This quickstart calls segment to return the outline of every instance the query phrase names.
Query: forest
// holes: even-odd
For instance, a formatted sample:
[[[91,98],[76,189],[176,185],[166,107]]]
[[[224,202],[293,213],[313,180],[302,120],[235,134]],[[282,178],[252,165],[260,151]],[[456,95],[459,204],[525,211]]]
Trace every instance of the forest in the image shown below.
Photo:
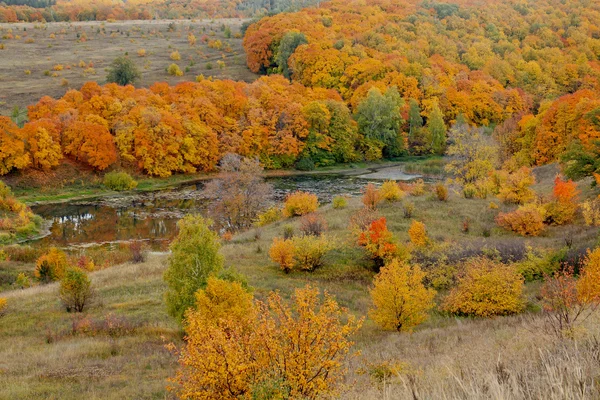
[[[83,84],[64,84],[59,96],[44,96],[0,119],[0,344],[0,398],[333,399],[600,399],[600,236],[600,3],[588,0],[472,0],[228,1],[176,0],[96,1],[58,0],[54,3],[23,1],[1,3],[0,54],[20,46],[54,68],[37,74],[53,78],[91,76]],[[56,41],[63,41],[88,61],[57,63],[50,54]],[[110,44],[110,62],[84,56]],[[110,21],[166,19],[137,25]],[[30,70],[14,80],[29,84]],[[217,22],[175,21],[211,17]],[[226,63],[240,79],[223,74]]]

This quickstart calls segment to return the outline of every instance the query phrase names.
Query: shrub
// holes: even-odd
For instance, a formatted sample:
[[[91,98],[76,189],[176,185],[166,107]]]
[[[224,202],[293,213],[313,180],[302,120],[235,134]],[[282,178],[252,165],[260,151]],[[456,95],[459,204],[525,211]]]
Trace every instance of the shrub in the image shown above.
[[[315,211],[318,209],[319,205],[318,199],[316,195],[307,192],[297,191],[290,194],[286,197],[284,205],[284,215],[287,217],[301,216]]]
[[[377,269],[381,268],[385,263],[398,255],[398,247],[395,239],[392,233],[387,229],[386,218],[381,218],[374,221],[369,225],[368,229],[360,233],[358,239],[358,244],[365,248],[371,259],[373,259]]]
[[[167,69],[167,73],[172,76],[183,76],[183,72],[177,64],[173,63]]]
[[[528,246],[525,258],[515,264],[516,270],[524,277],[525,281],[532,281],[542,279],[546,276],[550,276],[560,269],[562,261],[565,259],[566,253],[566,249],[562,249],[557,251],[550,251],[534,250],[533,248]]]
[[[208,277],[206,288],[198,290],[195,295],[196,299],[196,306],[188,314],[194,313],[198,317],[205,323],[214,325],[218,325],[220,321],[231,318],[240,320],[246,318],[253,313],[253,295],[247,291],[240,282],[220,279],[213,277]],[[191,326],[186,326],[187,330]]]
[[[133,61],[127,57],[119,57],[115,59],[109,68],[108,73],[106,78],[107,82],[111,83],[116,83],[123,86],[135,83],[141,76],[139,70]]]
[[[349,222],[349,228],[354,231],[358,231],[358,232],[366,230],[373,222],[380,218],[380,217],[376,210],[368,208],[361,208],[354,212],[351,216]]]
[[[575,183],[571,180],[567,181],[563,181],[557,176],[554,182],[553,197],[553,201],[545,205],[546,215],[546,223],[554,225],[562,225],[567,224],[573,221],[578,207],[576,200],[578,193]]]
[[[142,48],[137,50],[137,55],[140,57],[145,57],[146,55],[146,50]]]
[[[512,173],[508,173],[504,171],[498,171],[492,177],[494,182],[493,185],[499,199],[508,204],[518,204],[522,205],[534,200],[535,196],[535,192],[530,187],[535,183],[535,179],[530,168],[523,167]]]
[[[370,292],[374,307],[370,310],[369,315],[381,328],[387,330],[408,331],[428,319],[428,311],[434,307],[434,301],[435,291],[431,289],[426,289],[423,284],[423,280],[426,274],[417,266],[412,267],[395,259],[385,265],[374,278],[373,287]]]
[[[131,256],[130,260],[134,263],[140,263],[144,262],[146,258],[144,253],[143,244],[141,241],[133,241],[129,243],[129,249]]]
[[[414,212],[415,208],[415,207],[414,203],[406,201],[403,205],[403,214],[404,218],[411,218]]]
[[[448,189],[443,184],[439,183],[435,185],[435,194],[438,200],[441,201],[447,201],[448,197]]]
[[[377,205],[381,200],[381,197],[379,192],[373,184],[369,183],[364,190],[362,201],[365,207],[372,210],[376,209]]]
[[[298,236],[291,239],[294,247],[294,258],[297,267],[302,270],[311,272],[324,265],[324,257],[333,247],[329,239],[324,236],[304,236],[298,237]]]
[[[403,198],[405,194],[400,188],[396,182],[392,181],[385,181],[382,185],[379,190],[380,196],[383,200],[390,202],[394,202],[399,200]]]
[[[114,171],[106,174],[103,179],[103,184],[107,187],[112,190],[118,191],[122,191],[131,190],[137,187],[138,183],[126,172],[123,171],[119,172]]]
[[[342,196],[335,196],[332,201],[332,207],[335,209],[342,209],[346,208],[348,204],[347,199],[346,197]]]
[[[82,312],[89,301],[91,296],[91,283],[86,273],[78,268],[70,268],[65,272],[64,276],[61,280],[59,292],[61,301],[65,305],[67,312]]]
[[[426,228],[424,224],[419,221],[413,220],[409,228],[408,233],[412,244],[417,247],[421,247],[426,246],[428,242],[428,238],[426,232]]]
[[[174,61],[178,61],[181,60],[181,56],[179,52],[177,51],[173,51],[170,55],[170,59]]]
[[[523,278],[513,266],[504,264],[482,257],[466,260],[464,267],[464,274],[459,277],[457,286],[451,290],[444,303],[444,310],[453,314],[483,317],[514,314],[522,311],[524,307],[523,290]]]
[[[36,262],[36,268],[34,274],[37,279],[44,283],[46,283],[61,279],[64,275],[65,272],[68,267],[68,261],[65,253],[57,248],[53,247],[45,254],[38,258]]]
[[[304,171],[311,171],[315,169],[315,164],[313,160],[309,157],[302,157],[296,162],[295,167],[297,170]]]
[[[466,184],[463,188],[463,194],[464,198],[469,199],[470,199],[474,198],[477,192],[477,190],[476,185],[468,183],[470,184]]]
[[[0,317],[4,316],[6,312],[7,306],[7,302],[6,298],[4,298],[0,297]]]
[[[523,236],[538,236],[544,229],[544,212],[536,204],[529,204],[524,206],[521,206],[515,211],[507,213],[500,213],[496,218],[496,222],[499,226]]]
[[[412,196],[420,196],[424,195],[426,191],[425,188],[425,184],[423,180],[422,179],[418,179],[413,185],[411,190],[410,193]]]
[[[199,311],[189,311],[186,321],[186,340],[179,354],[180,369],[173,381],[177,383],[178,397],[183,398],[192,393],[194,398],[219,399],[245,398],[266,399],[280,399],[284,398],[301,399],[330,398],[335,397],[338,382],[343,380],[347,356],[353,343],[348,338],[361,327],[362,321],[358,321],[337,303],[334,298],[326,293],[322,297],[317,289],[308,286],[303,289],[297,289],[292,297],[291,304],[287,304],[277,292],[269,294],[266,303],[256,301],[247,312],[222,313],[227,316],[213,324]],[[230,304],[248,304],[243,295],[239,301],[226,301]],[[231,294],[227,291],[228,299]]]
[[[289,273],[293,268],[295,264],[294,256],[295,250],[294,244],[291,239],[286,239],[274,238],[273,242],[269,251],[269,255],[272,261],[278,264],[285,273]]]
[[[21,289],[24,289],[30,287],[31,285],[29,278],[25,273],[21,272],[17,275],[17,277],[15,281],[15,286]]]
[[[261,227],[278,221],[282,219],[283,216],[282,211],[279,207],[274,206],[269,208],[265,211],[263,213],[259,214],[256,223],[257,226]]]
[[[599,199],[594,199],[592,200],[587,200],[581,204],[582,213],[586,226],[600,226],[600,203]]]
[[[325,219],[319,214],[315,213],[311,213],[303,216],[300,221],[300,231],[305,235],[309,235],[318,236],[322,235],[327,228],[327,223]]]
[[[164,276],[168,289],[166,296],[167,307],[169,314],[181,321],[186,310],[194,305],[196,291],[205,287],[208,277],[219,272],[223,266],[223,256],[219,253],[220,245],[217,234],[209,229],[213,222],[198,215],[189,215],[181,219],[177,224],[179,231],[177,236],[170,246],[171,254]]]
[[[295,232],[294,226],[290,224],[287,224],[283,226],[283,235],[284,239],[291,239],[294,235],[294,230]]]

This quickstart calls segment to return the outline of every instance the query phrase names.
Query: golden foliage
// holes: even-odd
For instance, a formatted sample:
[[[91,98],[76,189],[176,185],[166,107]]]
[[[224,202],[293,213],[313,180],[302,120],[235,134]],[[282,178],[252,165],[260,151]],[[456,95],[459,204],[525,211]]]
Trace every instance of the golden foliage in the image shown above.
[[[377,205],[382,199],[380,193],[372,183],[369,183],[364,190],[364,195],[363,193],[362,201],[365,207],[372,210],[376,209]]]
[[[252,309],[242,314],[240,309],[231,314],[222,310],[225,317],[216,321],[204,318],[204,311],[192,310],[187,314],[186,327],[186,342],[179,355],[180,368],[172,381],[178,384],[177,395],[183,399],[201,399],[230,400],[253,397],[267,388],[271,390],[265,395],[269,398],[311,398],[335,396],[338,385],[345,373],[344,363],[353,344],[348,338],[358,330],[361,323],[339,306],[333,297],[326,293],[320,300],[319,290],[308,286],[302,289],[296,289],[291,305],[286,304],[278,293],[271,293],[266,303],[255,301]],[[224,296],[230,304],[229,294],[214,298],[221,304]],[[243,295],[241,300],[247,310],[247,296]]]
[[[6,298],[4,298],[0,297],[0,317],[4,315],[6,312],[7,305],[7,301]]]
[[[413,220],[409,228],[408,233],[412,244],[417,247],[421,247],[426,246],[429,240],[427,236],[425,224],[419,221]]]
[[[428,313],[435,305],[434,300],[435,290],[425,288],[423,281],[426,274],[416,265],[412,267],[406,263],[394,259],[382,267],[374,280],[374,285],[370,292],[374,307],[370,312],[370,316],[382,329],[402,331],[409,331],[414,327],[429,319]]]
[[[499,315],[507,315],[521,312],[524,308],[523,290],[524,282],[523,278],[513,266],[504,264],[487,258],[480,257],[467,260],[464,266],[464,274],[460,276],[456,287],[451,290],[444,303],[443,307],[445,311],[455,314],[483,317],[489,317]]]
[[[319,203],[318,199],[316,195],[308,192],[297,191],[290,194],[285,198],[283,213],[287,217],[301,216],[315,211],[319,208]]]
[[[515,211],[507,213],[501,213],[496,217],[496,221],[499,226],[523,236],[538,236],[544,229],[545,210],[536,204],[526,204],[528,205],[521,206]]]
[[[269,255],[272,261],[278,264],[282,270],[286,273],[291,271],[295,264],[294,253],[295,255],[295,248],[293,243],[291,239],[274,238],[274,239],[269,251]]]
[[[385,200],[389,202],[394,202],[402,199],[406,194],[403,192],[395,181],[385,181],[382,185],[379,190],[380,197]]]
[[[239,282],[231,282],[213,277],[208,277],[206,288],[198,290],[195,295],[196,299],[196,303],[195,308],[189,309],[185,322],[200,319],[205,323],[218,326],[221,320],[237,320],[242,321],[252,316],[254,310],[252,302],[253,298],[252,294],[245,290]],[[191,326],[186,326],[186,330],[190,330]]]
[[[38,258],[36,262],[36,268],[34,272],[36,278],[45,283],[56,280],[62,279],[69,265],[68,263],[66,254],[61,250],[53,246],[47,253]]]

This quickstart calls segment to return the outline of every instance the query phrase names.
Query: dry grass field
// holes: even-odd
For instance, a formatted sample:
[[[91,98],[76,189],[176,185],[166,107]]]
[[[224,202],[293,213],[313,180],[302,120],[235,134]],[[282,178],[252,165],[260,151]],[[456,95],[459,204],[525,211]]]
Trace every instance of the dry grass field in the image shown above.
[[[143,75],[137,86],[145,87],[164,81],[170,84],[188,80],[194,80],[197,75],[212,76],[216,78],[252,81],[257,77],[247,69],[240,30],[243,20],[237,19],[219,20],[177,21],[139,21],[91,22],[34,24],[30,23],[0,24],[0,115],[8,115],[15,106],[23,107],[36,102],[43,96],[60,97],[70,88],[80,88],[85,81],[96,81],[101,84],[105,83],[106,69],[116,57],[127,54],[135,61]],[[166,68],[175,62],[185,74],[179,77],[167,75]],[[188,39],[189,32],[197,39],[195,45],[191,45]],[[171,60],[171,53],[179,51],[180,60]]]
[[[165,343],[181,344],[182,331],[166,312],[163,295],[166,288],[161,276],[167,265],[167,255],[154,253],[142,264],[127,263],[91,273],[96,298],[82,317],[67,313],[59,302],[57,284],[0,293],[9,300],[7,313],[0,321],[0,398],[121,399],[162,399],[170,396],[165,387],[176,366],[176,358],[164,348]],[[361,353],[349,361],[346,390],[339,397],[349,399],[596,399],[600,395],[598,379],[600,375],[600,327],[597,316],[590,318],[575,340],[558,341],[545,329],[538,302],[539,281],[526,285],[527,311],[519,316],[484,319],[457,318],[438,312],[411,334],[382,331],[368,318],[356,338],[356,347]],[[329,223],[327,235],[335,241],[337,249],[327,257],[327,265],[312,273],[296,272],[285,274],[269,260],[268,250],[273,238],[282,235],[285,225],[291,225],[298,231],[299,219],[285,220],[238,235],[221,248],[228,266],[246,276],[257,297],[262,298],[271,290],[279,290],[286,297],[296,288],[310,283],[331,293],[354,314],[365,316],[370,306],[369,289],[374,274],[348,229],[349,216],[361,207],[360,199],[352,198],[347,209],[337,209],[325,204],[319,211]],[[453,249],[450,253],[481,254],[495,249],[508,258],[522,254],[526,246],[558,248],[564,246],[564,237],[573,237],[573,250],[595,246],[597,230],[583,226],[582,221],[567,227],[549,229],[542,236],[525,240],[494,227],[493,214],[488,209],[491,199],[464,199],[452,191],[448,202],[440,202],[428,195],[407,198],[415,204],[414,218],[425,222],[437,248]],[[379,211],[401,243],[408,242],[407,230],[411,220],[403,217],[402,202],[381,205]],[[553,173],[550,168],[539,171],[538,189],[544,192]],[[460,230],[465,217],[473,218],[470,232]],[[13,267],[31,272],[33,263]],[[437,302],[446,294],[440,291]],[[490,227],[489,236],[482,233]]]

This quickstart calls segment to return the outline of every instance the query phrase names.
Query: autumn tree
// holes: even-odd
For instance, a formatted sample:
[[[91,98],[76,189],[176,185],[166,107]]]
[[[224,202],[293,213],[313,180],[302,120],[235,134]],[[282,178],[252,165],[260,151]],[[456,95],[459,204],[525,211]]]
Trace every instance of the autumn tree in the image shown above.
[[[51,247],[48,252],[39,257],[36,261],[36,268],[33,275],[42,282],[47,283],[53,281],[62,279],[69,266],[66,254],[61,250],[55,247]]]
[[[530,188],[535,182],[535,178],[530,168],[522,167],[514,172],[498,171],[493,175],[496,181],[497,191],[498,198],[499,198],[504,202],[510,204],[519,204],[521,205],[532,201],[535,197],[535,192]]]
[[[4,175],[15,169],[22,169],[26,167],[31,163],[31,159],[29,155],[25,150],[25,144],[19,137],[18,126],[12,122],[8,117],[0,117],[0,175]]]
[[[443,115],[436,101],[428,117],[427,124],[427,128],[430,142],[430,146],[431,150],[434,154],[440,155],[444,153],[446,149],[446,126],[444,122]]]
[[[179,355],[179,369],[173,381],[178,384],[177,393],[180,398],[229,399],[263,396],[270,398],[315,398],[335,395],[345,372],[344,363],[353,344],[349,337],[357,331],[361,323],[339,306],[333,297],[325,293],[321,301],[319,290],[308,287],[294,291],[291,305],[287,304],[278,293],[271,293],[266,302],[255,301],[251,307],[247,296],[238,291],[222,291],[222,295],[206,297],[208,301],[233,307],[232,313],[220,312],[226,317],[215,320],[203,310],[221,308],[213,305],[199,305],[198,310],[190,310],[186,320],[186,342]]]
[[[223,268],[223,256],[219,253],[220,247],[218,235],[210,229],[212,222],[198,215],[188,215],[178,222],[178,234],[170,247],[171,253],[167,269],[164,274],[164,279],[168,287],[166,295],[168,313],[180,321],[184,318],[185,311],[194,305],[196,291],[205,287],[208,278],[218,273]]]
[[[68,312],[83,312],[85,308],[89,303],[91,296],[91,282],[85,271],[78,268],[68,268],[61,279],[59,292],[61,300]]]
[[[555,225],[563,225],[572,222],[578,207],[577,200],[578,192],[576,184],[571,180],[566,181],[560,178],[560,176],[556,176],[554,181],[553,198],[545,207],[546,213],[546,222]]]
[[[302,32],[290,31],[283,35],[274,56],[274,60],[278,67],[278,69],[286,78],[290,78],[292,71],[290,71],[288,64],[288,59],[294,52],[298,46],[308,43],[305,36]]]
[[[120,56],[113,61],[110,66],[105,80],[110,83],[111,82],[123,86],[133,84],[141,78],[141,73],[133,61],[129,58],[125,56]]]
[[[456,123],[450,131],[450,143],[447,150],[447,155],[451,157],[450,162],[446,165],[445,169],[455,177],[456,181],[462,184],[474,183],[486,177],[494,168],[496,161],[496,149],[489,137],[487,137],[482,128],[478,128],[472,127],[465,123]]]
[[[398,256],[399,254],[399,248],[393,235],[387,228],[387,223],[385,218],[379,218],[369,224],[367,228],[359,233],[358,238],[358,244],[365,248],[369,256],[375,263],[376,268],[378,270],[388,261]]]
[[[360,131],[366,138],[378,141],[383,145],[383,154],[387,157],[395,157],[401,154],[404,150],[404,141],[401,135],[400,128],[403,122],[400,111],[403,101],[399,95],[396,87],[388,88],[384,95],[379,89],[374,87],[369,91],[367,96],[358,106],[355,116]]]
[[[268,207],[273,191],[272,186],[264,181],[262,174],[263,169],[257,159],[245,158],[232,153],[224,155],[220,163],[220,176],[206,184],[204,193],[214,201],[211,211],[220,224],[230,230],[237,230],[250,227],[260,213]]]
[[[408,331],[428,319],[428,313],[435,305],[434,301],[435,293],[434,289],[427,289],[423,284],[423,280],[426,274],[416,265],[411,267],[408,263],[393,259],[384,266],[374,278],[373,287],[370,292],[374,307],[370,312],[371,318],[382,328],[387,330]]]

